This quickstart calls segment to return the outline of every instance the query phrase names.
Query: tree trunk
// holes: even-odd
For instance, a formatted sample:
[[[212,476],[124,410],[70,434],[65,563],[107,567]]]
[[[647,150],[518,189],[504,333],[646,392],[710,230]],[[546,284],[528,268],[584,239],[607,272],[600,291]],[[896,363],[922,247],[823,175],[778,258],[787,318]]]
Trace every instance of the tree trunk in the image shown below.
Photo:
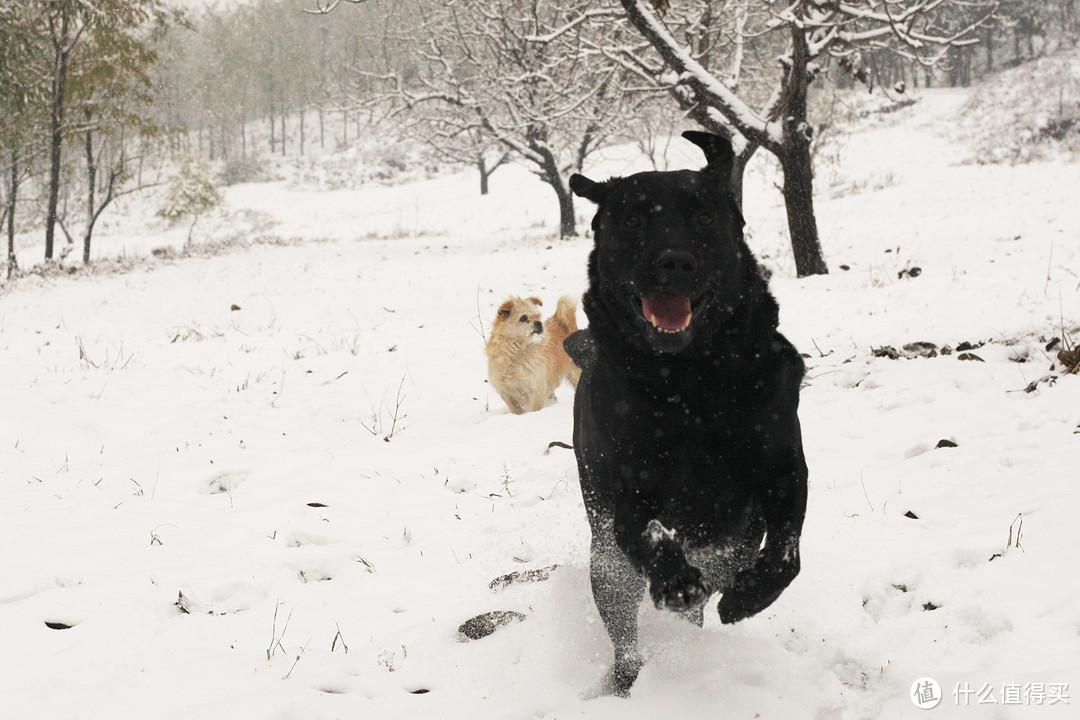
[[[67,15],[62,20],[61,37],[55,47],[55,73],[52,85],[52,98],[50,118],[50,168],[46,216],[45,259],[52,260],[54,252],[55,228],[57,220],[60,190],[63,137],[63,127],[65,115],[66,91],[69,51],[67,47],[68,38]]]
[[[570,189],[568,179],[559,172],[558,163],[551,150],[543,146],[533,146],[533,151],[540,155],[540,160],[536,163],[539,167],[541,179],[553,189],[558,199],[560,215],[560,238],[577,237],[573,195]]]
[[[305,118],[306,112],[303,108],[300,113],[299,134],[299,154],[302,158],[304,154],[305,136]]]
[[[87,130],[85,137],[85,151],[87,167],[88,189],[87,218],[87,225],[83,245],[83,264],[89,264],[92,229],[95,216],[95,194],[97,178],[97,166],[93,152],[93,135],[91,130]],[[86,111],[87,119],[90,120],[90,112]]]
[[[320,149],[325,149],[325,138],[324,115],[324,109],[321,103],[318,108],[319,130],[319,137]]]
[[[7,274],[9,278],[16,272],[17,266],[14,243],[15,231],[15,216],[17,193],[19,185],[19,172],[18,165],[19,157],[17,149],[11,149],[11,170],[9,192],[7,200]]]
[[[487,168],[485,158],[481,152],[477,160],[477,165],[480,176],[480,194],[483,196],[489,194],[489,181],[490,173]]]
[[[784,173],[783,193],[791,243],[798,277],[828,273],[821,249],[813,203],[813,173],[811,151],[812,129],[808,121],[808,89],[812,78],[809,67],[809,52],[805,34],[801,28],[793,28],[790,63],[785,69],[782,94],[783,142],[778,156]]]
[[[286,138],[286,134],[287,130],[286,125],[286,118],[287,114],[283,108],[281,115],[281,156],[286,156],[287,147]]]
[[[812,173],[812,162],[808,144],[801,143],[780,158],[784,174],[783,193],[792,248],[798,277],[829,273],[822,254],[813,203]]]
[[[276,139],[276,131],[274,111],[273,105],[271,105],[269,114],[270,136],[270,153],[272,154],[275,152],[277,140]]]
[[[560,178],[553,186],[559,200],[560,216],[560,237],[564,239],[577,236],[573,196],[565,179]]]

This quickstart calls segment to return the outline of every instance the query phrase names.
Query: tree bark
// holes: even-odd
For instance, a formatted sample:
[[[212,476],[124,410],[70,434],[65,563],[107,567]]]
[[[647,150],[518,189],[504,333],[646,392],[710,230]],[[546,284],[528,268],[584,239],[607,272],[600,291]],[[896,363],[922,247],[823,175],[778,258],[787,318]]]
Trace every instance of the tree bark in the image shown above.
[[[69,39],[68,17],[66,11],[61,19],[59,38],[54,39],[54,73],[52,85],[52,97],[50,117],[50,168],[46,216],[45,259],[50,261],[54,255],[55,229],[57,220],[60,190],[64,120],[65,116],[67,74],[70,49],[68,45]]]
[[[483,197],[489,194],[489,178],[491,173],[487,168],[486,161],[482,153],[478,156],[477,165],[480,176],[480,193]]]
[[[809,66],[810,57],[805,32],[799,27],[793,25],[791,35],[791,53],[785,68],[780,105],[783,128],[783,136],[779,158],[784,175],[783,193],[792,248],[798,277],[828,273],[821,249],[813,201],[813,173],[811,151],[812,129],[808,121],[808,88],[812,79]]]
[[[95,216],[95,194],[97,178],[97,165],[95,161],[93,150],[93,132],[88,129],[85,135],[85,151],[87,167],[88,187],[87,222],[87,227],[83,244],[83,263],[88,265],[90,258],[90,248],[93,223]],[[86,111],[87,119],[90,120],[90,112]]]
[[[560,212],[560,237],[564,239],[577,236],[573,196],[565,179],[560,178],[555,182],[552,185],[558,197]]]
[[[814,216],[813,201],[813,163],[809,148],[812,136],[807,99],[812,78],[810,70],[810,55],[805,31],[793,25],[791,52],[785,67],[780,104],[784,133],[779,157],[784,173],[784,204],[787,214],[787,229],[792,241],[792,252],[795,257],[795,271],[798,276],[823,275],[828,272],[821,250],[821,242],[818,235],[818,219]]]
[[[481,195],[487,195],[489,192],[489,181],[491,176],[501,167],[509,161],[510,157],[509,152],[505,153],[491,165],[488,164],[483,151],[479,151],[476,162],[480,175],[480,189]]]
[[[18,167],[19,155],[17,149],[12,149],[10,154],[11,160],[11,169],[9,191],[7,201],[7,274],[9,278],[16,272],[17,266],[14,243],[15,231],[15,217],[17,194],[19,183],[19,171]]]
[[[829,273],[822,254],[813,204],[813,177],[811,156],[808,142],[792,149],[779,158],[784,173],[783,194],[797,275],[801,277]]]
[[[552,188],[558,197],[560,216],[560,237],[564,239],[577,236],[573,196],[568,180],[559,170],[557,159],[550,149],[542,146],[536,147],[531,148],[540,156],[541,179]]]

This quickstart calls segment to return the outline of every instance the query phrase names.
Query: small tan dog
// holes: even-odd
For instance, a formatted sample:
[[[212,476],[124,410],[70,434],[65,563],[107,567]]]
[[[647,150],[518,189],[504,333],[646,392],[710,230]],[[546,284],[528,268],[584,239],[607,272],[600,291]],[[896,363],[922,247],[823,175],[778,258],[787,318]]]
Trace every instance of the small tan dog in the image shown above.
[[[544,322],[541,321],[541,300],[535,297],[522,299],[513,295],[499,307],[486,347],[490,382],[515,415],[542,409],[564,377],[576,388],[581,372],[563,349],[563,340],[577,329],[575,301],[567,295],[559,299],[555,313]]]

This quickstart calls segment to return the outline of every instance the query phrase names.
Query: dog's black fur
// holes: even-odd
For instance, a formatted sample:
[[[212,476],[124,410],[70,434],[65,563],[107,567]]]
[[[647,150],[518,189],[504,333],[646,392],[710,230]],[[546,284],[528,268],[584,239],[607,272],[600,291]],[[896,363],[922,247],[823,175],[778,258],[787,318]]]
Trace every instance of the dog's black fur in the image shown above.
[[[572,191],[599,205],[592,225],[596,241],[588,263],[589,286],[583,302],[590,326],[567,339],[566,349],[584,371],[576,392],[574,440],[583,496],[592,532],[591,579],[595,602],[615,647],[615,662],[598,693],[628,694],[643,662],[637,650],[637,611],[647,583],[656,606],[684,612],[700,625],[703,606],[713,592],[722,592],[718,607],[722,622],[732,623],[758,613],[773,603],[799,572],[799,542],[806,504],[807,478],[797,408],[804,367],[801,356],[777,330],[778,308],[742,235],[743,219],[728,186],[733,154],[727,139],[690,131],[683,136],[704,148],[709,164],[703,171],[647,172],[597,183],[577,174],[570,179]]]

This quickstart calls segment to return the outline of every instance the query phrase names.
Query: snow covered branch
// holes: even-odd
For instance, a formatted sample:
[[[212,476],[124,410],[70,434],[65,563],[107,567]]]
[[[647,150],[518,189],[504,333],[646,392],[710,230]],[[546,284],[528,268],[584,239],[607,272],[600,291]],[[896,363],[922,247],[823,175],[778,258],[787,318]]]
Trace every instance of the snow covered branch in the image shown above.
[[[323,0],[316,0],[316,5],[315,9],[303,9],[305,13],[316,15],[324,15],[333,12],[343,0],[332,0],[328,2],[323,2]],[[368,0],[344,0],[351,4],[362,4]]]

